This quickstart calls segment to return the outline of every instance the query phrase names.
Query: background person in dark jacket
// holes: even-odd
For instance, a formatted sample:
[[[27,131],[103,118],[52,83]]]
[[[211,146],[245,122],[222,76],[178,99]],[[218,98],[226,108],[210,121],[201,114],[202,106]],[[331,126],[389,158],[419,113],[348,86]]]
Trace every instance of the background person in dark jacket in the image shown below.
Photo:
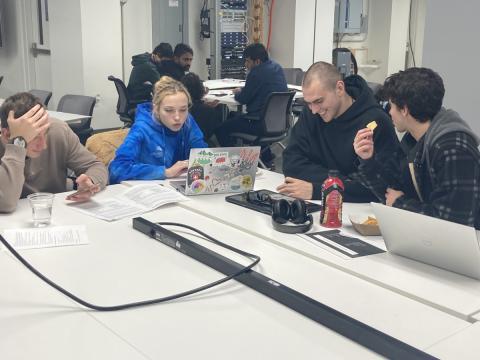
[[[387,205],[475,227],[480,230],[480,153],[478,149],[479,140],[467,124],[455,111],[442,108],[442,102],[445,91],[443,81],[439,75],[430,69],[424,68],[411,68],[390,76],[385,82],[382,93],[389,100],[391,107],[390,112],[394,125],[401,132],[407,131],[406,135],[414,138],[417,142],[403,158],[410,165],[402,172],[398,172],[399,166],[398,157],[393,157],[385,161],[378,161],[375,155],[377,151],[376,145],[371,140],[371,131],[367,128],[359,131],[354,141],[355,151],[361,159],[359,170],[359,179],[366,186],[383,202]],[[409,194],[402,179],[411,177],[416,191],[415,195]],[[396,176],[399,180],[400,186],[392,186],[388,177]]]
[[[358,163],[357,156],[352,145],[357,132],[373,120],[378,125],[373,134],[373,138],[379,159],[389,158],[398,148],[398,140],[389,117],[378,104],[364,79],[357,75],[353,75],[342,80],[341,75],[333,65],[323,62],[317,62],[307,70],[302,86],[306,106],[300,118],[293,128],[288,145],[283,154],[283,171],[286,177],[284,183],[277,188],[279,192],[303,199],[321,199],[321,183],[327,178],[329,169],[339,170],[345,186],[344,200],[348,202],[367,202],[376,200],[375,196],[365,187],[357,181],[348,176],[355,171]]]
[[[176,80],[181,81],[185,73],[189,71],[193,57],[193,51],[191,47],[186,44],[180,43],[175,46],[175,48],[171,57],[160,62],[157,66],[160,76],[168,76]]]
[[[288,91],[287,85],[282,67],[274,61],[269,59],[268,54],[264,46],[259,43],[248,45],[243,55],[248,73],[244,87],[234,90],[235,96],[235,100],[242,104],[246,105],[247,116],[259,116],[269,94],[273,92],[283,92]],[[235,144],[230,134],[236,132],[242,132],[257,135],[261,135],[262,127],[260,121],[249,121],[243,117],[244,114],[232,112],[231,117],[217,130],[216,134],[218,140],[222,146],[232,146]]]
[[[185,75],[181,80],[190,94],[192,100],[192,104],[189,110],[190,113],[194,118],[204,135],[204,138],[207,142],[214,133],[215,129],[222,123],[222,109],[216,105],[218,105],[218,101],[210,102],[204,102],[203,98],[206,93],[206,89],[197,74],[191,72]]]
[[[150,101],[151,99],[152,86],[160,79],[160,74],[157,67],[163,60],[171,59],[173,55],[173,51],[171,45],[167,43],[160,43],[153,51],[152,53],[145,53],[132,56],[132,63],[133,68],[131,72],[127,88],[131,100],[138,102],[143,100]]]

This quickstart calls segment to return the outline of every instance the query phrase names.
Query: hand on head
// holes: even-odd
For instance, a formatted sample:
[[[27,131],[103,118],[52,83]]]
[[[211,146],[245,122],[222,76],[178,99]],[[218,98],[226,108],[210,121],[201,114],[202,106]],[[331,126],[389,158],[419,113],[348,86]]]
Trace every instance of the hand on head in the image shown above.
[[[364,128],[359,130],[356,135],[353,143],[354,151],[361,159],[366,160],[370,159],[373,155],[374,151],[373,132],[370,128]]]
[[[50,123],[48,119],[48,113],[44,108],[37,104],[23,115],[18,118],[14,118],[14,111],[9,112],[7,120],[9,127],[10,139],[20,136],[24,138],[27,144],[41,133],[48,129]]]
[[[282,194],[300,199],[307,200],[312,199],[313,193],[313,187],[312,183],[298,179],[292,178],[287,176],[284,183],[278,186],[276,190]]]
[[[182,161],[177,161],[173,166],[165,170],[165,176],[166,178],[170,178],[179,176],[183,173],[188,169],[188,160],[180,160]]]

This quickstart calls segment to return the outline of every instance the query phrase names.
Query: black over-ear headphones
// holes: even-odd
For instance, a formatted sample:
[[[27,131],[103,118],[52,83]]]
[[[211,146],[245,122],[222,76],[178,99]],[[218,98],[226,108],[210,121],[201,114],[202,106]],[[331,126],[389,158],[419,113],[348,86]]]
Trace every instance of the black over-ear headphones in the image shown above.
[[[292,234],[297,233],[303,233],[309,231],[313,224],[313,219],[312,215],[307,213],[307,206],[303,200],[296,199],[291,202],[285,199],[272,200],[268,193],[257,191],[250,191],[246,193],[246,201],[259,202],[270,202],[272,207],[272,225],[276,231]],[[287,225],[288,220],[289,221],[296,225]]]

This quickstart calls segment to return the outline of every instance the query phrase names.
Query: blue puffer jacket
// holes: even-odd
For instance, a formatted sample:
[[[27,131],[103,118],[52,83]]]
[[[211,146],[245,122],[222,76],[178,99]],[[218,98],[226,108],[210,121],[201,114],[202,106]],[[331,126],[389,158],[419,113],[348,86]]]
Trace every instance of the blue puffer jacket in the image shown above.
[[[190,114],[180,131],[173,132],[156,120],[152,112],[152,103],[144,103],[137,106],[134,124],[125,140],[116,152],[116,156],[109,166],[111,184],[118,183],[124,180],[133,179],[139,179],[148,180],[165,178],[165,170],[173,165],[178,161],[188,159],[191,148],[201,148],[209,146],[203,141],[203,134]]]

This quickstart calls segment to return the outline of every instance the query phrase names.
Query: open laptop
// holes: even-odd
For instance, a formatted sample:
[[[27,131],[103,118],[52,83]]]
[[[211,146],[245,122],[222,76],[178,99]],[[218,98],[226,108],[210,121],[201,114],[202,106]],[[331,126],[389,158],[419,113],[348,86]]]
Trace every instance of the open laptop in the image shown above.
[[[371,203],[388,251],[412,259],[474,278],[480,279],[480,249],[475,228],[400,209],[395,208],[376,203]]]
[[[170,181],[170,185],[186,195],[199,195],[225,193],[245,192],[253,189],[260,151],[260,146],[253,146],[251,147],[198,148],[190,150],[188,169],[186,175],[186,180],[178,181]]]

